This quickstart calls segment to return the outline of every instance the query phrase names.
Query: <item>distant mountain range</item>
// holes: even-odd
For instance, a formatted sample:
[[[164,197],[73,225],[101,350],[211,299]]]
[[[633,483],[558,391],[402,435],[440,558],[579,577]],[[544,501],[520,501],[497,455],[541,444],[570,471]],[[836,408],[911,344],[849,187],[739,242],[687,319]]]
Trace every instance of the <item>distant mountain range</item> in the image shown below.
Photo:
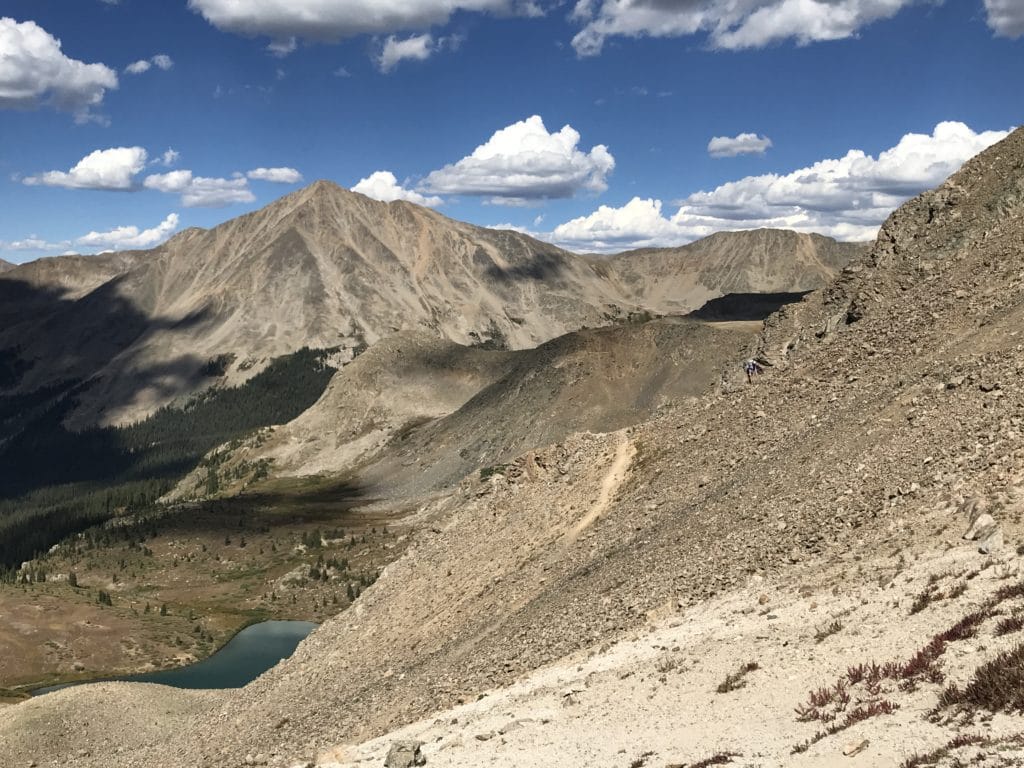
[[[306,347],[338,349],[347,358],[397,331],[417,330],[460,344],[513,349],[529,348],[579,328],[606,325],[641,313],[683,315],[711,298],[734,292],[803,291],[823,286],[862,246],[794,232],[770,230],[719,234],[681,248],[642,250],[608,258],[582,257],[516,232],[476,227],[406,202],[381,203],[322,180],[258,210],[208,230],[187,229],[154,250],[41,259],[6,271],[0,281],[0,352],[20,361],[21,376],[5,384],[7,392],[28,392],[64,379],[91,382],[70,422],[75,425],[126,423],[218,382],[235,384],[256,374],[271,358]]]

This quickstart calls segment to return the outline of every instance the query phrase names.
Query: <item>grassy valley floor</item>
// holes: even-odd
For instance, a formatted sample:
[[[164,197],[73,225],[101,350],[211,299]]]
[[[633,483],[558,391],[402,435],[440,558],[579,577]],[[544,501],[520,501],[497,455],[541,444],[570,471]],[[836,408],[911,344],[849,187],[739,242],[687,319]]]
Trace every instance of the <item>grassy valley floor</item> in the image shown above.
[[[365,513],[353,508],[358,495],[347,486],[309,479],[270,483],[239,497],[173,507],[159,513],[118,519],[60,543],[47,555],[27,563],[19,583],[0,586],[0,701],[11,702],[38,686],[167,668],[190,663],[212,654],[244,626],[267,619],[292,619],[319,622],[345,609],[406,546],[407,534],[388,512]]]

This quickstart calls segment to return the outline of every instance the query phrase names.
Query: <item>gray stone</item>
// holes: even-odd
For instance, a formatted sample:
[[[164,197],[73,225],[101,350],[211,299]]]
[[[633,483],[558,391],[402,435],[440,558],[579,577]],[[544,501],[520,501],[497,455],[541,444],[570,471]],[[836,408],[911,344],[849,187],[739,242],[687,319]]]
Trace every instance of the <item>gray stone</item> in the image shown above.
[[[987,513],[983,513],[974,519],[963,538],[970,541],[983,541],[987,539],[991,536],[998,530],[999,526],[991,515]]]
[[[421,750],[423,742],[412,740],[394,741],[389,751],[384,764],[384,768],[410,768],[414,766],[422,766],[426,764],[426,759]]]
[[[972,526],[979,517],[988,511],[988,502],[984,497],[978,496],[972,496],[964,500],[960,507],[959,511],[967,520],[969,526]]]
[[[1003,548],[1003,533],[1001,527],[997,527],[996,529],[983,539],[979,547],[979,552],[986,555],[995,553]]]

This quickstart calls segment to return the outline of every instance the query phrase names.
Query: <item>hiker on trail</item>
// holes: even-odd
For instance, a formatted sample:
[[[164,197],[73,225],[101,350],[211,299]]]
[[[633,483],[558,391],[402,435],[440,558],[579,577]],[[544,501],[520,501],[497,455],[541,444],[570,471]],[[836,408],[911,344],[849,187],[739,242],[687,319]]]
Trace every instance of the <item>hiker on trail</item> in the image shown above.
[[[755,375],[763,374],[763,367],[751,358],[744,361],[743,366],[748,380],[748,384],[752,383],[753,377]]]

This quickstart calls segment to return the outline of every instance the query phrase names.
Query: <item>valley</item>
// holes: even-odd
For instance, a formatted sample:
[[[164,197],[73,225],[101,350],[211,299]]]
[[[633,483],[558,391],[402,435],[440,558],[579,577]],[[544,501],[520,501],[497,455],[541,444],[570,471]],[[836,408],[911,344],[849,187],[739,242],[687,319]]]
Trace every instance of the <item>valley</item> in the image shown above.
[[[55,546],[47,555],[36,558],[16,583],[0,585],[0,613],[6,618],[0,633],[0,687],[10,696],[23,695],[28,688],[188,664],[211,654],[244,626],[267,619],[290,619],[321,622],[348,607],[408,545],[408,533],[394,515],[356,511],[359,494],[342,485],[309,481],[266,484],[260,491],[218,501],[200,502],[118,518],[115,525],[92,528]]]
[[[422,501],[445,496],[465,478],[501,476],[518,456],[581,432],[603,433],[628,427],[708,391],[758,332],[761,318],[802,293],[761,294],[759,288],[804,290],[821,284],[862,247],[781,231],[734,233],[690,246],[601,261],[578,257],[512,233],[478,229],[405,204],[382,205],[327,183],[319,183],[209,234],[188,230],[155,251],[40,260],[15,269],[0,285],[12,323],[7,330],[0,401],[0,616],[0,687],[10,699],[32,687],[177,666],[209,656],[242,627],[265,618],[322,621],[340,614],[423,534]],[[191,264],[212,246],[248,271],[265,241],[268,269],[298,248],[309,256],[265,277],[292,311],[280,316],[289,329],[276,343],[252,332],[268,296],[248,293],[222,263],[215,281],[234,302],[233,316],[209,310],[220,289],[195,291]],[[388,330],[369,322],[389,306],[397,314],[409,299],[379,291],[438,290],[450,302],[453,276],[463,269],[474,291],[496,291],[501,302],[477,317],[460,310],[458,327],[414,314]],[[340,337],[322,334],[310,320],[311,302],[353,313],[352,305],[308,291],[310,284],[340,270],[349,276],[335,290],[370,290],[374,310],[334,319],[338,327],[362,329]],[[172,376],[140,374],[137,360],[196,345],[196,334],[221,340]],[[115,326],[119,334],[70,347],[65,333]],[[430,242],[476,242],[473,261],[433,246]],[[409,274],[382,284],[378,276],[409,257],[418,254]],[[707,305],[706,320],[692,309],[735,288],[755,291]],[[49,361],[46,335],[78,356]],[[391,237],[392,253],[361,233],[371,226]],[[115,385],[136,404],[145,396],[145,409],[119,409]],[[17,320],[32,314],[36,330],[26,336]],[[305,275],[290,284],[283,276],[301,265]],[[173,306],[152,296],[189,295]],[[521,319],[508,320],[517,300]]]
[[[121,674],[188,663],[208,656],[244,625],[268,618],[322,621],[342,611],[422,534],[422,524],[407,521],[424,497],[477,472],[480,479],[501,474],[516,455],[582,430],[609,431],[634,423],[678,400],[702,394],[754,335],[760,324],[746,320],[708,323],[677,319],[653,320],[575,333],[535,350],[516,352],[466,348],[414,336],[399,337],[400,349],[382,345],[388,358],[386,386],[367,389],[365,368],[379,369],[377,346],[337,371],[320,401],[289,424],[221,445],[179,482],[168,503],[145,502],[120,509],[111,520],[64,539],[11,574],[0,588],[0,614],[11,618],[0,632],[0,646],[11,650],[0,663],[0,687],[14,693],[26,687]],[[368,422],[379,436],[377,449],[351,456],[351,443],[345,443],[347,463],[328,459],[349,412],[357,415],[352,432],[366,431]],[[464,382],[464,403],[410,397],[414,388],[450,398],[455,390],[437,388],[444,376]],[[293,445],[296,433],[304,436],[300,464],[276,446]],[[335,425],[326,446],[313,423]],[[291,477],[293,466],[318,473]],[[469,360],[478,374],[467,378]],[[214,409],[225,392],[208,401]]]

